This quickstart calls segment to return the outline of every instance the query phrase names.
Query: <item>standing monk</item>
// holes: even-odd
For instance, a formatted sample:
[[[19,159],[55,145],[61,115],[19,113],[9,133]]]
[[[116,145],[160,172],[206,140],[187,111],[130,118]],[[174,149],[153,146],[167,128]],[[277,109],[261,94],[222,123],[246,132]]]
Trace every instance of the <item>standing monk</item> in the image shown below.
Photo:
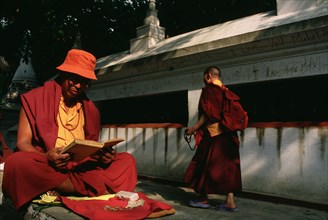
[[[63,64],[57,67],[59,74],[55,80],[46,82],[43,86],[35,89],[21,96],[22,106],[19,118],[17,145],[18,152],[13,153],[6,159],[5,164],[3,183],[3,190],[6,196],[10,199],[17,210],[28,203],[37,196],[48,191],[55,191],[59,193],[92,196],[96,196],[117,192],[121,190],[134,191],[137,179],[135,159],[128,153],[117,153],[112,149],[104,149],[97,154],[87,158],[78,163],[72,162],[70,154],[59,154],[59,151],[74,139],[84,139],[98,141],[100,128],[100,115],[94,103],[86,97],[85,91],[89,86],[91,80],[96,80],[95,70],[96,58],[91,54],[83,50],[73,49],[68,52]]]
[[[185,133],[188,135],[193,135],[196,131],[202,133],[202,138],[191,162],[186,171],[184,181],[200,195],[200,199],[190,200],[189,205],[193,207],[204,208],[210,208],[207,194],[222,194],[226,195],[226,199],[225,203],[217,207],[217,209],[228,211],[238,211],[233,194],[235,192],[240,192],[242,188],[240,163],[239,148],[239,140],[236,132],[221,131],[219,123],[221,116],[224,94],[223,85],[220,79],[220,72],[219,68],[215,66],[211,66],[206,69],[203,76],[205,86],[202,90],[201,96],[199,102],[199,119],[195,125],[186,129]]]

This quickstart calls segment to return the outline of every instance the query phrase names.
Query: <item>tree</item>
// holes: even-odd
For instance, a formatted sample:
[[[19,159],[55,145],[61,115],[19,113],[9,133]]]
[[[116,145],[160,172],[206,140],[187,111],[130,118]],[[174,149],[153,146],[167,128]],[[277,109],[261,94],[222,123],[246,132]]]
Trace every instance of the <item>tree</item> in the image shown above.
[[[75,45],[93,53],[97,58],[129,49],[129,40],[136,37],[136,28],[142,25],[148,8],[149,0],[32,0],[4,0],[0,10],[0,54],[6,61],[14,72],[21,57],[29,51],[37,77],[41,83],[53,76],[55,72],[55,67],[62,63],[68,50]],[[162,26],[166,28],[167,36],[173,36],[200,28],[263,11],[275,10],[275,0],[209,0],[205,1],[197,0],[156,0],[156,7],[159,12],[159,18]]]
[[[159,12],[159,18],[162,26],[166,28],[166,32],[170,37],[174,36],[201,28],[232,20],[254,14],[267,11],[276,10],[276,0],[204,0],[173,0],[169,1],[165,0],[160,0],[157,8]]]
[[[81,48],[89,51],[97,57],[105,56],[111,51],[115,52],[126,47],[129,42],[130,37],[138,25],[137,22],[141,16],[141,8],[146,8],[148,1],[128,1],[114,0],[110,1],[102,0],[49,0],[45,1],[41,0],[6,0],[5,4],[0,10],[0,54],[13,66],[17,66],[19,60],[25,52],[22,48],[24,33],[27,29],[31,35],[31,40],[27,42],[30,45],[33,64],[39,80],[42,82],[54,75],[54,67],[59,65],[63,60],[67,52],[74,44],[77,38],[80,37],[81,43]],[[127,18],[138,18],[136,19],[125,19]]]

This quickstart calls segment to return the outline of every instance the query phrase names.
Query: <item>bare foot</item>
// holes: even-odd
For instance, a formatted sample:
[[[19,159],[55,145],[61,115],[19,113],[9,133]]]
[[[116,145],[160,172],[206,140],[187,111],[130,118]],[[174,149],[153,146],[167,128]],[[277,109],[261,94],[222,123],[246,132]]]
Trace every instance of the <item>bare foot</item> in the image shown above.
[[[52,190],[49,191],[48,190],[46,194],[50,196],[58,196],[56,197],[60,196],[60,193],[56,191]]]

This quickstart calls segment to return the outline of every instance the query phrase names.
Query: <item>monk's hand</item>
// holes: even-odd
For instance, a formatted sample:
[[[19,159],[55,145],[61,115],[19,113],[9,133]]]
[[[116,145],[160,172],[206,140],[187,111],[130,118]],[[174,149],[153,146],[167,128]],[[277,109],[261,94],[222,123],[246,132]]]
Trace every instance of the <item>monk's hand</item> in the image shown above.
[[[196,131],[197,130],[193,127],[189,127],[185,129],[185,134],[190,135],[194,134]]]
[[[102,149],[96,154],[92,156],[93,158],[97,159],[100,163],[104,164],[108,164],[112,162],[116,154],[116,150],[111,147],[107,147],[107,148]]]
[[[60,150],[62,150],[62,148],[53,148],[47,152],[47,158],[49,162],[49,164],[55,168],[56,169],[61,171],[67,169],[67,165],[71,158],[71,155],[67,153],[61,154],[60,155]]]

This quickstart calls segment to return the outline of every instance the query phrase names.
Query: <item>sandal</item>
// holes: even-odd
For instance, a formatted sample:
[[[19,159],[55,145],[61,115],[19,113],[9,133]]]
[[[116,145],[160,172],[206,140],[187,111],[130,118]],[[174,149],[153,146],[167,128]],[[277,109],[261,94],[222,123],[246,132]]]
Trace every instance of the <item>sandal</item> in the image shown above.
[[[210,206],[208,203],[203,203],[199,200],[195,199],[194,200],[190,200],[188,204],[189,204],[189,206],[197,208],[202,208],[206,209],[211,207]]]
[[[227,207],[225,204],[222,204],[218,206],[214,209],[222,211],[234,212],[238,212],[239,211],[238,207],[232,208]]]

